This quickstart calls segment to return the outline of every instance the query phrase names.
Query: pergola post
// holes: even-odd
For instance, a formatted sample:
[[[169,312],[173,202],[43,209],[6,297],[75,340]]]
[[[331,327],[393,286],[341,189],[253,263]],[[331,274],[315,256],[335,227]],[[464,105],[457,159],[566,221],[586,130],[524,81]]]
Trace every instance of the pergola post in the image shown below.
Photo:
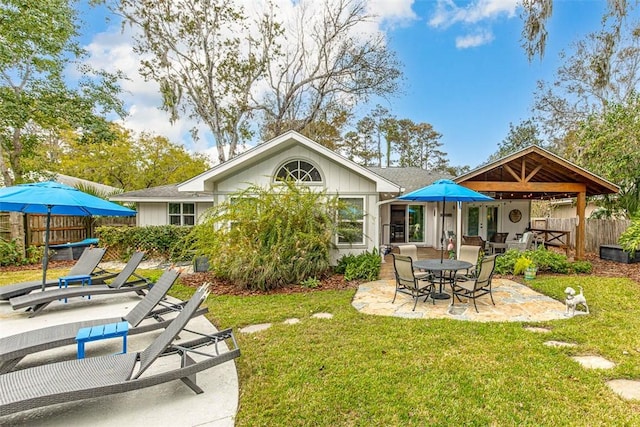
[[[576,206],[578,218],[578,223],[576,229],[576,240],[575,259],[580,260],[584,260],[585,256],[585,234],[586,226],[585,221],[586,199],[586,193],[583,191],[578,193],[577,198],[577,202]]]

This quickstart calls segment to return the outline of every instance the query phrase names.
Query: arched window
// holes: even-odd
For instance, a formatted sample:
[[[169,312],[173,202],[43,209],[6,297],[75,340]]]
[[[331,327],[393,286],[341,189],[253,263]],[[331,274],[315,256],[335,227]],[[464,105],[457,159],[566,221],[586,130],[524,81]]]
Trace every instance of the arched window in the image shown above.
[[[280,167],[275,176],[275,181],[280,181],[291,180],[295,182],[313,183],[322,182],[322,178],[318,169],[310,163],[302,160],[294,160],[286,163]]]

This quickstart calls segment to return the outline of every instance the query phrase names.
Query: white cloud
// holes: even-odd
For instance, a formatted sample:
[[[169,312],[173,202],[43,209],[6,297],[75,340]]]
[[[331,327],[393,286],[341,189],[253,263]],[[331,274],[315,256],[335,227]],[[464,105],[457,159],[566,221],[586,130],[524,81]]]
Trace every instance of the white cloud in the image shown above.
[[[463,7],[458,6],[453,0],[438,0],[436,11],[432,17],[428,21],[430,26],[437,28],[446,28],[457,23],[475,24],[482,21],[495,19],[503,15],[509,18],[515,17],[518,0],[476,0]]]
[[[401,23],[410,22],[416,20],[417,16],[412,8],[414,0],[369,0],[367,6],[367,10],[372,14],[378,17],[382,21],[390,23]]]
[[[489,31],[484,31],[479,33],[456,37],[456,48],[462,49],[480,46],[489,43],[494,40],[493,34]]]
[[[438,0],[435,12],[428,21],[428,25],[434,28],[446,29],[460,23],[465,26],[466,35],[456,37],[456,47],[462,49],[487,44],[494,40],[494,36],[490,30],[480,28],[480,24],[485,27],[500,18],[505,18],[509,19],[515,17],[519,0],[474,0],[463,7],[457,5],[454,0]]]

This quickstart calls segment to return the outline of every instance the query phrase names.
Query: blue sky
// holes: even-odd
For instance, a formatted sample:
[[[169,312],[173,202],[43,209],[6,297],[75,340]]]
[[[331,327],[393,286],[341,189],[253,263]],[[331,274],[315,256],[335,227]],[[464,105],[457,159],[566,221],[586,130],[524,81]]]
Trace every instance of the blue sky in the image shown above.
[[[543,59],[536,58],[530,63],[520,45],[521,21],[515,0],[480,0],[476,1],[436,0],[369,0],[370,10],[380,16],[379,28],[386,33],[390,45],[403,64],[404,78],[401,95],[379,102],[397,117],[432,124],[435,130],[442,134],[443,150],[447,153],[452,165],[477,167],[497,150],[498,145],[507,135],[510,123],[516,124],[529,117],[536,83],[540,79],[551,80],[559,64],[558,53],[588,33],[598,30],[606,0],[555,0],[553,15],[548,25],[549,33],[547,49]],[[118,23],[105,24],[105,10],[81,7],[81,16],[85,23],[81,40],[89,51],[92,64],[108,69],[118,68],[126,72],[132,80],[124,83],[125,101],[131,113],[124,125],[138,131],[152,131],[169,137],[172,141],[184,143],[188,150],[213,153],[211,139],[196,143],[190,140],[187,130],[194,124],[183,121],[172,127],[163,112],[156,109],[160,101],[154,83],[143,83],[137,72],[137,59],[130,49],[130,35],[122,34]],[[355,113],[365,114],[376,104],[359,105]],[[292,4],[289,0],[278,0],[282,3]]]

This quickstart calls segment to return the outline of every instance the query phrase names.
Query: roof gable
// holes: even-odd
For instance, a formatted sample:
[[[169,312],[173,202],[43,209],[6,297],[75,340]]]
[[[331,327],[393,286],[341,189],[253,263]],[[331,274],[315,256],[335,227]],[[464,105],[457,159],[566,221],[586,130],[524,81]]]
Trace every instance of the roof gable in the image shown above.
[[[357,164],[295,131],[289,131],[277,137],[256,146],[223,163],[218,165],[199,175],[178,185],[178,191],[185,191],[210,191],[211,187],[208,183],[233,174],[243,169],[247,162],[257,162],[261,159],[266,158],[272,153],[299,144],[325,157],[374,182],[378,192],[389,192],[396,193],[402,190],[400,186],[364,167]]]
[[[578,188],[584,188],[587,196],[616,193],[620,190],[616,185],[538,146],[531,145],[510,155],[457,177],[455,181],[477,191],[490,192],[495,192],[496,197],[513,198],[537,198],[548,199],[558,197],[572,197],[578,193]]]

